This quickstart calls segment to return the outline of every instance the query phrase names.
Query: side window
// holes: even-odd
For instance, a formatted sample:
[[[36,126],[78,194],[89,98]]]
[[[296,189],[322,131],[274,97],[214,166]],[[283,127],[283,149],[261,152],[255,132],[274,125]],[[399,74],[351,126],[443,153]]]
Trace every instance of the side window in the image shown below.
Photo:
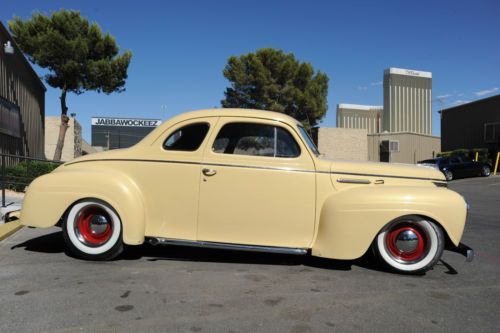
[[[164,150],[175,151],[196,151],[199,147],[203,141],[209,129],[209,123],[196,123],[194,124],[190,124],[183,127],[170,134],[163,144]]]
[[[290,133],[286,130],[280,127],[268,125],[247,123],[231,123],[223,126],[216,138],[212,147],[213,151],[217,153],[258,156],[277,157],[286,157],[284,158],[296,157],[300,155],[300,148]]]

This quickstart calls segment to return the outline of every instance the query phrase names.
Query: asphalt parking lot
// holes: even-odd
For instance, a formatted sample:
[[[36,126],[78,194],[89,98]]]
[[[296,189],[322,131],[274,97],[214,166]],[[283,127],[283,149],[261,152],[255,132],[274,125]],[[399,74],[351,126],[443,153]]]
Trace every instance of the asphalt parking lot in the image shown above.
[[[0,243],[0,332],[267,332],[396,331],[413,332],[430,331],[497,332],[500,325],[500,177],[459,179],[449,186],[462,194],[471,205],[470,219],[465,231],[463,242],[474,248],[477,256],[472,263],[467,263],[461,255],[445,251],[442,262],[424,276],[408,276],[388,273],[366,258],[354,261],[340,261],[288,256],[174,247],[153,247],[149,245],[131,248],[119,259],[111,262],[85,262],[65,255],[61,233],[57,227],[45,230],[25,228]]]

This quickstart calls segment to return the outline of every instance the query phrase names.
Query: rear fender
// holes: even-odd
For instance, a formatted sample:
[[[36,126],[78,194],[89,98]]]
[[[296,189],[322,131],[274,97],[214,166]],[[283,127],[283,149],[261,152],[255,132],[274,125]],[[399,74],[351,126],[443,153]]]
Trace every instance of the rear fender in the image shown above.
[[[102,200],[114,208],[120,217],[123,228],[123,242],[131,245],[144,243],[145,225],[145,214],[141,192],[131,178],[115,170],[100,168],[98,169],[74,170],[70,169],[51,173],[35,179],[30,185],[25,196],[21,213],[21,223],[24,225],[44,228],[54,226],[62,218],[64,214],[73,204],[84,199],[92,198]]]

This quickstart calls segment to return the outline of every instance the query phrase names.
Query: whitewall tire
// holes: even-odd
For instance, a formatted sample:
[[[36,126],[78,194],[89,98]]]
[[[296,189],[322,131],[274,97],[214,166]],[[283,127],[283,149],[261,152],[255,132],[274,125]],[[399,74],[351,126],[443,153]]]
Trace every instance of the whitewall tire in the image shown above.
[[[406,273],[422,273],[432,268],[440,258],[444,249],[445,241],[443,232],[441,228],[433,222],[418,216],[407,216],[399,219],[386,226],[377,236],[374,243],[374,248],[375,252],[384,263],[395,271]]]
[[[64,238],[70,252],[76,256],[84,259],[93,260],[109,260],[114,258],[120,254],[123,250],[122,233],[122,228],[120,219],[117,213],[109,205],[102,201],[94,199],[86,199],[75,204],[71,207],[62,225]]]

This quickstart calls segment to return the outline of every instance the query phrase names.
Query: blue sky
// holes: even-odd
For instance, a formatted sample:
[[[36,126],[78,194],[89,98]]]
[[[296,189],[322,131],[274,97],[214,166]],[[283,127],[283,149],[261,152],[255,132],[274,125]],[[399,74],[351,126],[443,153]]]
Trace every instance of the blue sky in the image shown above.
[[[381,105],[383,101],[381,82],[384,68],[399,67],[433,72],[433,98],[444,95],[444,107],[500,93],[500,1],[337,1],[315,0],[196,1],[108,0],[64,1],[2,0],[0,19],[4,24],[15,15],[27,18],[36,10],[48,13],[62,8],[80,10],[83,15],[99,24],[103,30],[115,36],[121,48],[133,52],[125,93],[107,95],[90,92],[78,96],[70,94],[67,101],[71,112],[75,112],[84,129],[84,138],[90,140],[90,117],[96,116],[144,117],[164,119],[185,111],[219,106],[228,83],[221,74],[228,56],[252,52],[261,47],[272,47],[294,53],[299,60],[309,62],[330,77],[328,100],[329,110],[322,126],[335,126],[336,104],[344,103]],[[46,115],[59,115],[59,91],[47,86],[46,103]],[[438,111],[441,106],[436,101],[433,112],[433,134],[440,135]]]

